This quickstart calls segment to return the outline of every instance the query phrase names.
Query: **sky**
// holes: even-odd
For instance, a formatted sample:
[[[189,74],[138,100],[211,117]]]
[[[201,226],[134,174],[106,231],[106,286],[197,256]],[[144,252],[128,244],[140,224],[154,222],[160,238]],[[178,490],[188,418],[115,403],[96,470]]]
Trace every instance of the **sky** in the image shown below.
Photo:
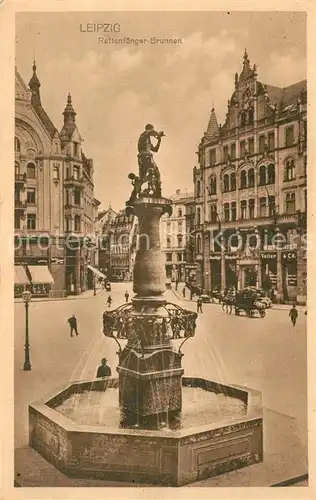
[[[211,109],[214,105],[219,124],[224,124],[228,101],[234,89],[234,74],[242,70],[243,53],[246,47],[251,64],[256,64],[259,82],[283,87],[306,78],[306,17],[304,13],[281,12],[84,12],[18,13],[16,25],[16,65],[26,84],[32,76],[32,62],[35,54],[43,106],[57,128],[61,129],[68,92],[71,93],[78,128],[84,140],[83,147],[86,156],[93,158],[95,171],[95,195],[101,202],[101,209],[111,205],[115,209],[122,209],[131,192],[131,185],[127,177],[130,172],[138,173],[137,156],[137,140],[148,122],[166,134],[159,151],[155,156],[162,178],[164,196],[172,195],[177,189],[193,191],[192,170],[197,161],[196,151],[207,126]],[[145,44],[134,45],[99,44],[98,36],[106,38],[181,38],[182,44]],[[120,24],[120,33],[87,32],[86,23]]]

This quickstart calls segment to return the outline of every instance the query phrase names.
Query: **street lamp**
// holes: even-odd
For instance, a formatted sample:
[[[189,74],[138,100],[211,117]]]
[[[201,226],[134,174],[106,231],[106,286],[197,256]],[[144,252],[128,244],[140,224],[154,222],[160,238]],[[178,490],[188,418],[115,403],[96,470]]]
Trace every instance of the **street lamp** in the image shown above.
[[[23,369],[25,371],[30,371],[31,369],[30,355],[29,334],[29,324],[28,317],[29,303],[31,300],[32,295],[30,291],[25,291],[22,293],[22,297],[25,305],[25,359]]]

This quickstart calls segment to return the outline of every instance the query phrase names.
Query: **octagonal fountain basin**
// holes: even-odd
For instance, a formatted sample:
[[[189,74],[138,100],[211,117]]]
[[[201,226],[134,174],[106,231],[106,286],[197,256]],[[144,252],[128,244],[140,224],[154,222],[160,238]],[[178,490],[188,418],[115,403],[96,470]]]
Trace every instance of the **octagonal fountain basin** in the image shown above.
[[[71,384],[43,402],[29,405],[29,431],[30,445],[52,464],[68,476],[133,482],[169,486],[180,486],[259,462],[263,459],[263,430],[261,392],[233,385],[225,385],[199,378],[182,377],[182,412],[177,414],[161,415],[145,420],[120,410],[118,403],[118,378],[109,378],[87,382],[78,382]]]

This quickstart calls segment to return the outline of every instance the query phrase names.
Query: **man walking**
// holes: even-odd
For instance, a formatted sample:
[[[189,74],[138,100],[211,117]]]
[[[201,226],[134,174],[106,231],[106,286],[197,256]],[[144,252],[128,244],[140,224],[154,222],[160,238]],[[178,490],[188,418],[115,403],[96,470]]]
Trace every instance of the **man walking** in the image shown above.
[[[110,308],[112,303],[112,299],[111,295],[109,295],[107,301],[109,309]]]
[[[107,364],[107,360],[106,358],[102,358],[101,361],[101,365],[98,367],[96,377],[98,378],[102,378],[107,376],[111,376],[111,369]]]
[[[70,336],[73,337],[73,330],[76,334],[77,337],[79,334],[77,330],[77,320],[75,316],[75,314],[73,314],[68,320],[68,322],[70,326]]]
[[[198,297],[197,302],[197,313],[203,313],[202,306],[202,304],[203,302],[201,297]]]
[[[126,290],[125,294],[125,298],[126,302],[127,303],[129,299],[129,294],[127,290]]]
[[[184,285],[182,292],[183,298],[185,298],[186,290]]]
[[[295,325],[297,320],[298,314],[298,312],[296,308],[295,304],[293,304],[292,308],[289,313],[290,318],[294,328]]]

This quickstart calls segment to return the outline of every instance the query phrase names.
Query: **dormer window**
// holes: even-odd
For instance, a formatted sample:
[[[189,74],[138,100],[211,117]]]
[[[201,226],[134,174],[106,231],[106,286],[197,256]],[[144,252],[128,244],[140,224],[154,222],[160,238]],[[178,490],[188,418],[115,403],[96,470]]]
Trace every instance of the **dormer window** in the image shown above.
[[[73,145],[73,153],[75,157],[78,157],[79,155],[79,144],[76,142],[74,142]]]

